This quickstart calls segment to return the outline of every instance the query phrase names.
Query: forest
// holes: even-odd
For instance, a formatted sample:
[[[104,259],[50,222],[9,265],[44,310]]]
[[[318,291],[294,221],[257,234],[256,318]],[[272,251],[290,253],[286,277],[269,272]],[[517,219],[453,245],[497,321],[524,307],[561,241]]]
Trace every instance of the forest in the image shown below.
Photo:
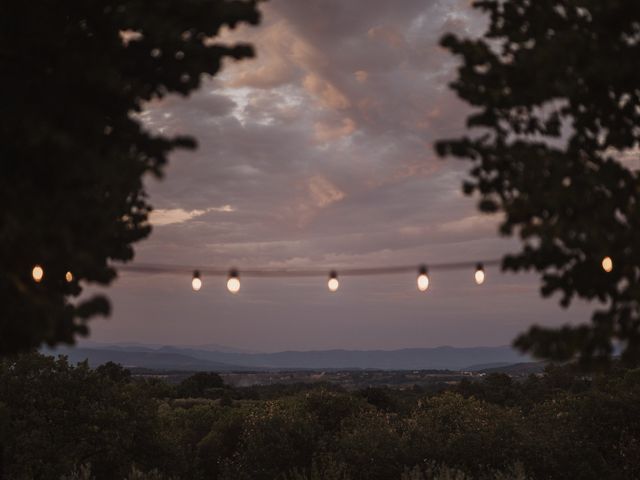
[[[492,373],[479,380],[463,380],[454,384],[402,389],[375,387],[349,391],[332,384],[237,387],[227,386],[216,373],[197,373],[174,385],[158,378],[137,377],[113,362],[91,370],[85,362],[73,366],[64,358],[31,353],[4,359],[0,364],[0,478],[82,480],[96,479],[159,480],[177,479],[264,480],[366,480],[569,479],[621,479],[640,478],[640,370],[614,366],[607,374],[583,374],[572,365],[548,366],[544,373],[517,380],[504,374]]]

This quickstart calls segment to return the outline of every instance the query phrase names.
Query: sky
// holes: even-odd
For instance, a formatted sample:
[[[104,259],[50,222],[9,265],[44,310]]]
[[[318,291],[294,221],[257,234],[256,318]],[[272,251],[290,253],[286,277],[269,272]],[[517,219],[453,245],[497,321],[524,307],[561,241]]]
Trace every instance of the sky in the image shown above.
[[[188,98],[170,97],[149,104],[139,119],[147,128],[167,135],[188,134],[198,139],[198,151],[174,153],[163,181],[147,180],[154,230],[150,237],[136,245],[136,262],[239,268],[286,268],[333,269],[494,259],[518,250],[517,240],[498,237],[499,218],[478,213],[475,199],[463,196],[460,188],[469,165],[459,160],[437,158],[432,147],[435,140],[461,135],[469,110],[446,85],[455,77],[456,59],[437,45],[444,32],[476,37],[484,31],[486,20],[471,9],[469,0],[272,0],[260,6],[264,16],[260,27],[242,27],[223,34],[224,41],[253,43],[256,59],[226,63],[221,74],[203,81],[202,88]],[[588,320],[591,308],[584,303],[563,311],[554,299],[541,299],[536,275],[504,274],[489,267],[485,284],[475,285],[472,271],[430,272],[430,290],[418,293],[413,275],[342,278],[338,293],[328,294],[325,278],[295,279],[244,279],[238,295],[227,293],[224,278],[203,278],[203,289],[194,293],[188,276],[123,272],[106,292],[114,308],[110,318],[91,321],[92,341],[195,345],[213,343],[257,351],[328,349],[390,349],[410,347],[506,345],[531,324],[557,325]]]

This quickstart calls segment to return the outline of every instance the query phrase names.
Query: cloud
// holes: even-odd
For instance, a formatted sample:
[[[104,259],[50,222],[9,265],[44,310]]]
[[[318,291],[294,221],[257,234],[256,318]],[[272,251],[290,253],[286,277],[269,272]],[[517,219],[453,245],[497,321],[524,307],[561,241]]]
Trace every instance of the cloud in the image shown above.
[[[319,121],[314,124],[315,133],[315,137],[318,142],[326,142],[344,137],[353,134],[356,130],[356,123],[350,118],[343,118],[341,122],[337,124],[324,121]]]
[[[368,36],[373,39],[381,40],[394,49],[408,49],[408,44],[404,36],[399,29],[389,26],[377,26],[368,30]]]
[[[171,98],[150,105],[144,114],[145,122],[168,133],[190,133],[199,140],[198,151],[174,155],[163,183],[149,183],[152,203],[162,210],[154,215],[153,223],[167,226],[140,250],[159,257],[163,244],[187,243],[192,247],[184,250],[195,257],[209,256],[212,260],[259,263],[325,255],[327,248],[335,255],[366,250],[396,252],[396,256],[416,245],[464,234],[451,221],[475,214],[472,202],[462,202],[458,192],[465,166],[457,162],[443,163],[432,151],[433,140],[460,132],[467,111],[446,86],[457,64],[437,46],[439,38],[449,26],[472,31],[476,23],[465,0],[435,1],[403,0],[401,7],[382,0],[353,1],[317,0],[302,3],[286,0],[276,0],[264,4],[264,22],[259,28],[239,28],[228,33],[231,41],[243,40],[254,43],[258,57],[253,61],[227,63],[222,75],[204,83],[201,91],[187,100]],[[210,205],[228,205],[237,209],[233,216],[205,216]],[[404,228],[419,228],[429,235],[397,235]],[[294,239],[297,248],[276,247]],[[213,238],[208,247],[195,239]],[[235,247],[251,239],[252,247]]]
[[[333,184],[329,180],[322,176],[316,175],[309,180],[308,186],[311,198],[316,206],[322,208],[326,207],[345,198],[345,194],[341,191]]]
[[[239,88],[244,87],[260,89],[268,89],[287,84],[292,81],[296,74],[296,63],[290,60],[294,50],[302,48],[298,44],[299,40],[293,35],[287,22],[282,19],[271,24],[259,32],[260,53],[255,61],[239,63],[234,65],[235,69],[234,75],[227,80],[226,85],[233,88]],[[250,35],[256,32],[255,28],[245,29],[238,33],[232,33],[240,40],[246,41],[246,34]]]
[[[503,221],[500,215],[471,215],[460,219],[448,221],[439,225],[438,230],[439,232],[456,234],[475,234],[479,233],[490,234],[496,232],[499,224]]]
[[[162,226],[186,222],[210,212],[233,212],[236,210],[228,204],[220,207],[212,207],[202,210],[193,210],[187,211],[181,208],[167,209],[156,209],[151,212],[149,216],[150,223],[155,226]]]
[[[369,73],[364,70],[359,70],[353,73],[358,83],[364,83],[368,80],[368,74]]]
[[[321,105],[334,110],[345,110],[351,106],[350,100],[334,85],[325,79],[316,74],[310,73],[304,78],[303,83],[304,88],[320,101]]]

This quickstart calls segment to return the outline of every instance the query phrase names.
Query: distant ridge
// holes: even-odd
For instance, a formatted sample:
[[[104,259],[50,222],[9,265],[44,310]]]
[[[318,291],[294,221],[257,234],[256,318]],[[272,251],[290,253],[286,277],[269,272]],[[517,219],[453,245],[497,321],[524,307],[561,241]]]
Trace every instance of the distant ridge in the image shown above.
[[[431,348],[411,348],[395,350],[347,350],[287,351],[272,353],[244,353],[229,351],[219,351],[190,347],[105,344],[95,348],[60,348],[54,351],[49,350],[44,353],[67,355],[72,362],[82,361],[88,359],[90,365],[95,366],[111,361],[127,366],[162,370],[233,371],[261,370],[324,369],[439,370],[479,370],[494,367],[507,367],[513,364],[529,362],[529,358],[520,354],[508,346],[459,348],[447,346]]]
[[[101,342],[96,342],[91,340],[81,339],[76,346],[77,348],[113,349],[135,351],[155,351],[168,345],[164,343],[158,344],[152,344],[136,342],[119,342],[115,343]],[[248,353],[246,354],[261,353],[257,351],[211,343],[209,344],[185,345],[179,346],[182,348],[230,353]]]
[[[71,363],[76,363],[88,360],[90,367],[95,367],[111,361],[128,368],[144,368],[156,370],[208,371],[216,371],[220,372],[231,371],[244,371],[249,370],[247,367],[200,359],[178,353],[159,352],[146,349],[142,351],[132,351],[127,347],[109,349],[71,348],[64,347],[53,350],[46,350],[42,352],[49,355],[66,355]]]

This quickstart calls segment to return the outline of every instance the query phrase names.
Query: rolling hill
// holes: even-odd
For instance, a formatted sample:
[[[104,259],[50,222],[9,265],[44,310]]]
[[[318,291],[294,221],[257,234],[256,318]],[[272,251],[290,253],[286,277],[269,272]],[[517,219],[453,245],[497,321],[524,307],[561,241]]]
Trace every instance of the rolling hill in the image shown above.
[[[72,362],[82,361],[88,359],[90,365],[95,366],[111,361],[127,367],[135,367],[164,370],[225,371],[313,369],[362,369],[407,370],[443,369],[456,370],[478,369],[478,366],[505,366],[529,361],[528,357],[523,356],[508,346],[460,348],[447,346],[432,348],[415,348],[395,350],[343,350],[287,351],[272,353],[245,353],[229,351],[218,351],[199,348],[174,346],[106,345],[89,348],[60,348],[54,351],[49,350],[44,353],[67,355]]]

